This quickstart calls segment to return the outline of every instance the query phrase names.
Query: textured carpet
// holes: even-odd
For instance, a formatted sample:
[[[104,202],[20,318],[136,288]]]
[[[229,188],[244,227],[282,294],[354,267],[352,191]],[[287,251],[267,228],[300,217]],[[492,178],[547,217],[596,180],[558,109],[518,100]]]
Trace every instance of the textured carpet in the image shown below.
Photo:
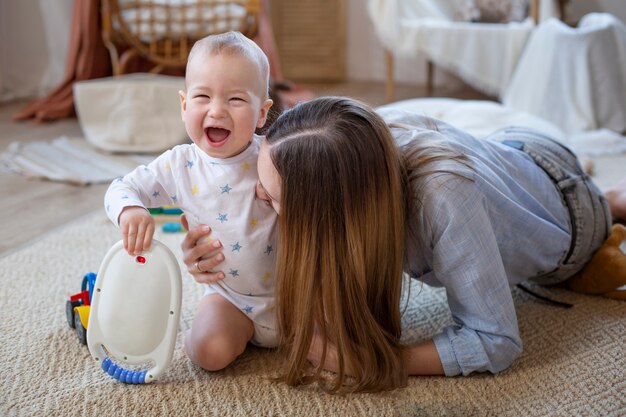
[[[279,362],[278,353],[251,347],[230,367],[220,372],[208,373],[192,365],[183,352],[182,334],[189,328],[201,289],[188,275],[184,274],[183,314],[174,358],[170,367],[158,381],[150,385],[131,386],[122,384],[103,373],[67,324],[64,311],[67,296],[78,291],[83,273],[97,269],[108,248],[118,240],[118,231],[99,212],[43,236],[30,246],[6,255],[0,261],[0,416],[132,416],[136,415],[171,416],[209,415],[214,416],[505,416],[622,416],[626,415],[626,303],[554,289],[535,289],[576,306],[569,310],[553,307],[514,289],[514,297],[525,347],[523,354],[510,369],[500,374],[450,378],[438,377],[410,378],[408,387],[387,393],[332,396],[313,388],[295,389],[270,381]],[[430,336],[450,320],[443,291],[415,286],[412,290],[413,297],[405,314],[406,329],[406,340],[418,340]],[[159,239],[178,253],[181,235],[159,235]]]

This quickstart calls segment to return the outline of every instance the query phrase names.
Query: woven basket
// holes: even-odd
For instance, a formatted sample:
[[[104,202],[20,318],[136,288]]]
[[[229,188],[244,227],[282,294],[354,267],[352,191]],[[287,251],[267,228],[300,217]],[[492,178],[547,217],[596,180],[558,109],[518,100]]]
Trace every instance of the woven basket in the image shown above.
[[[346,33],[346,0],[273,0],[271,4],[274,30],[284,76],[288,79],[299,81],[341,81],[345,79],[346,71],[345,53]]]

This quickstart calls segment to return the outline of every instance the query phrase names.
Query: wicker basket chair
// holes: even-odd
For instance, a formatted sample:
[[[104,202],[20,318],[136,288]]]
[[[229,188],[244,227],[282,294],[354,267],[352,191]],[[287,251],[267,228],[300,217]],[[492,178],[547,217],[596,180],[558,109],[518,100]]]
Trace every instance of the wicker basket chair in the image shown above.
[[[110,54],[114,75],[119,75],[127,72],[129,62],[136,58],[140,57],[154,65],[148,72],[158,73],[167,68],[184,68],[190,50],[194,42],[208,35],[236,30],[251,38],[257,34],[260,9],[260,0],[102,0],[102,23],[103,41]]]

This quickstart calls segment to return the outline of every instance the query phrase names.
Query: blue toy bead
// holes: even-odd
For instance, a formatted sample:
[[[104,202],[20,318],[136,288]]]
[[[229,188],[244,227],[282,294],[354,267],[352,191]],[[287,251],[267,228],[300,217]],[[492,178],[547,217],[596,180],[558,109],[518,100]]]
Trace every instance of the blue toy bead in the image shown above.
[[[104,371],[107,372],[110,366],[112,362],[107,356],[102,362],[101,366]]]
[[[123,383],[130,384],[141,384],[145,383],[145,377],[148,371],[137,371],[126,369],[120,366],[113,362],[110,358],[106,357],[102,362],[101,367],[104,371],[114,378]]]
[[[115,373],[117,369],[117,365],[113,363],[112,362],[107,371],[110,376],[114,376]]]
[[[129,370],[128,372],[127,370],[126,376],[124,382],[128,384],[132,384],[133,383],[132,380],[134,372]]]

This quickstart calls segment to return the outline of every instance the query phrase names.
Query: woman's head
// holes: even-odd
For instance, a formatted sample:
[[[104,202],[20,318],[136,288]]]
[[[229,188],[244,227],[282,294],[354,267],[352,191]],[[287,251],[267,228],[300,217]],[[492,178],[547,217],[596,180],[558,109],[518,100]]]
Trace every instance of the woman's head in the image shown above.
[[[349,98],[325,97],[303,103],[282,114],[268,131],[259,160],[260,181],[279,206],[279,235],[277,293],[278,319],[288,357],[286,379],[288,383],[297,384],[321,379],[319,369],[312,373],[307,368],[306,356],[315,327],[336,345],[342,370],[351,369],[356,379],[348,383],[341,371],[330,387],[335,390],[346,384],[349,390],[378,390],[402,385],[406,378],[398,371],[401,361],[399,345],[400,327],[399,307],[404,246],[404,223],[405,211],[402,167],[392,136],[384,121],[368,106]]]

